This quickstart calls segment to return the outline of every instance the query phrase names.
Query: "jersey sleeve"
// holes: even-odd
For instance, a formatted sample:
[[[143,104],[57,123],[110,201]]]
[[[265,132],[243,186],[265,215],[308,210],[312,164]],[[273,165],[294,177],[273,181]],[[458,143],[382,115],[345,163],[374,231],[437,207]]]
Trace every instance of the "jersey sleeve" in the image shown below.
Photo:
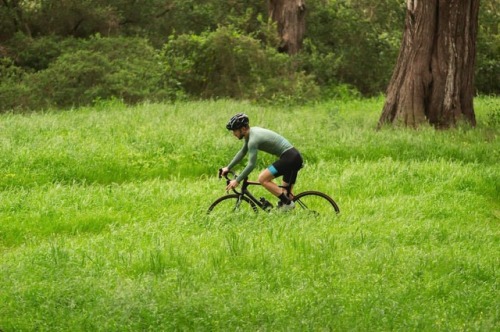
[[[243,147],[240,150],[234,157],[232,161],[230,162],[228,166],[227,166],[230,170],[242,160],[246,154],[248,150],[248,147],[246,143],[245,143]]]
[[[237,178],[237,182],[242,182],[250,173],[255,167],[257,162],[257,157],[258,149],[255,147],[253,147],[248,149],[248,164]]]

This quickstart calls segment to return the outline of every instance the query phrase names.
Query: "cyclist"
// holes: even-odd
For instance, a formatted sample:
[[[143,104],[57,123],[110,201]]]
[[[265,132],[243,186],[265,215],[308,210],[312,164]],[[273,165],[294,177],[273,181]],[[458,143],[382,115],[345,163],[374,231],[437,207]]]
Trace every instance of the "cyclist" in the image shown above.
[[[240,140],[244,139],[244,145],[228,165],[222,168],[222,174],[226,174],[248,154],[248,163],[239,176],[235,179],[230,181],[225,190],[230,190],[237,187],[242,180],[246,178],[255,167],[257,163],[257,156],[259,150],[275,155],[279,159],[260,173],[258,179],[259,183],[275,196],[279,198],[278,208],[285,210],[293,209],[294,205],[291,194],[293,185],[295,184],[298,172],[303,167],[303,160],[299,151],[292,146],[288,140],[273,131],[259,127],[250,127],[248,115],[242,113],[238,113],[231,118],[225,127],[232,132],[234,136]],[[273,182],[273,179],[283,175],[282,188]]]

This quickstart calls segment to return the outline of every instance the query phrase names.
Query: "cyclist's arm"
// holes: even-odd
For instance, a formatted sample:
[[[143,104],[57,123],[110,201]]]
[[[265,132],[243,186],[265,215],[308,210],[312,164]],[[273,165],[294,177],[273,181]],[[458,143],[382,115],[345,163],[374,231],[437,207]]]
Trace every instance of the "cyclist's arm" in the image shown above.
[[[247,144],[245,144],[240,151],[236,154],[231,162],[226,166],[228,170],[230,170],[236,165],[241,162],[241,161],[246,154],[248,150],[248,148]]]
[[[249,150],[248,163],[247,165],[241,173],[236,179],[238,182],[242,182],[250,173],[255,167],[257,162],[257,155],[258,151],[257,148],[253,148]]]

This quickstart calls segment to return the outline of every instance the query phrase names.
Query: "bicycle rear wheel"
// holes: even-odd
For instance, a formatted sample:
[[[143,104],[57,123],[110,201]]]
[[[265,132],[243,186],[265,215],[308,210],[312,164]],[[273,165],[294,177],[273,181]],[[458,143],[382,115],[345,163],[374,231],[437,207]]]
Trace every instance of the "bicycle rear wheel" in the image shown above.
[[[335,201],[330,197],[322,192],[314,191],[306,191],[296,195],[293,200],[295,204],[295,210],[303,210],[315,215],[327,215],[333,212],[338,213],[341,211]]]
[[[221,197],[212,203],[207,212],[207,214],[215,213],[228,214],[226,213],[248,214],[257,213],[258,211],[256,204],[245,196],[234,194],[230,194]]]

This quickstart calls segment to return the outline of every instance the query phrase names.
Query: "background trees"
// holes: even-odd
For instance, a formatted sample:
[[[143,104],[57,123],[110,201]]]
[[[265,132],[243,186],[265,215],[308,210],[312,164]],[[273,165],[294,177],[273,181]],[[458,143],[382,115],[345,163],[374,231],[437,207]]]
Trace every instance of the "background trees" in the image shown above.
[[[436,0],[427,2],[408,1],[404,35],[396,67],[387,91],[387,99],[379,123],[395,122],[414,127],[427,121],[438,127],[454,126],[461,118],[475,126],[475,117],[473,107],[474,83],[474,67],[475,63],[479,0],[463,1],[441,1]]]
[[[185,98],[209,98],[228,97],[273,102],[298,102],[327,97],[374,95],[385,92],[396,60],[404,26],[405,3],[399,0],[308,0],[304,11],[306,28],[300,31],[302,50],[297,53],[284,44],[279,24],[273,21],[268,7],[272,2],[257,0],[153,0],[145,2],[122,0],[52,0],[36,1],[0,0],[0,110],[31,109],[59,106],[84,105],[103,98],[118,98],[128,102]],[[499,72],[500,38],[498,32],[499,15],[492,0],[482,0],[480,9],[476,84],[476,93],[496,94],[500,91]],[[50,88],[46,81],[52,77],[59,88]],[[75,92],[78,86],[85,87],[85,93]],[[281,54],[279,50],[286,51],[295,55]],[[94,68],[93,75],[89,75],[89,68]]]

